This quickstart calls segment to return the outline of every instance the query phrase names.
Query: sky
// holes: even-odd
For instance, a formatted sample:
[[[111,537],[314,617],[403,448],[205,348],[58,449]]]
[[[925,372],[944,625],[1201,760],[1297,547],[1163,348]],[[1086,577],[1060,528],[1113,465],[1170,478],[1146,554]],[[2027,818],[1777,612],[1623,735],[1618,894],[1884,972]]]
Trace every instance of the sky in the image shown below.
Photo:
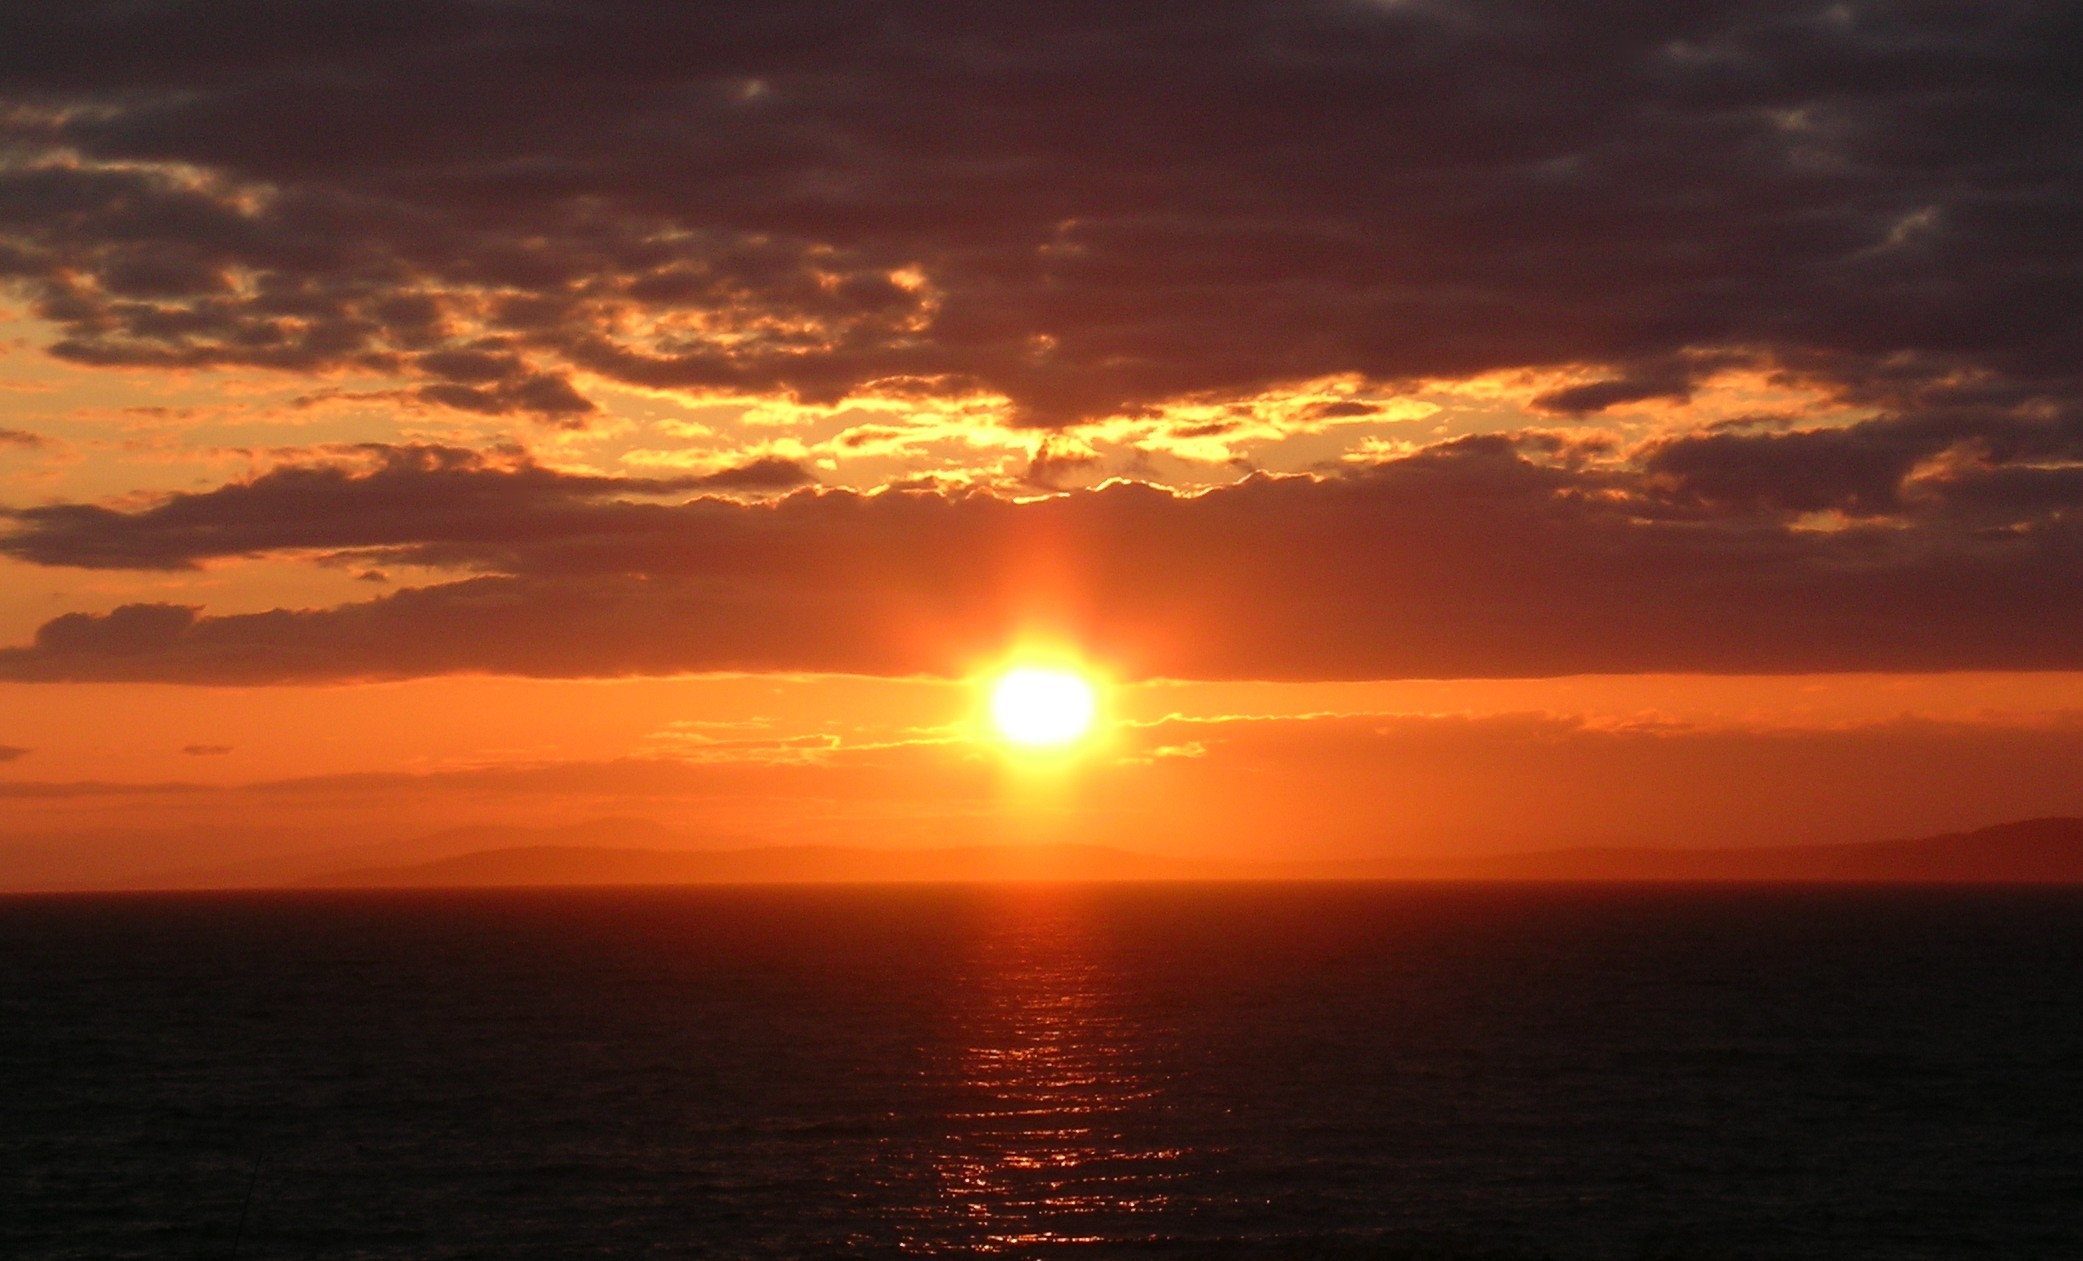
[[[980,5],[804,0],[715,7],[619,0],[0,1],[0,884],[108,880],[464,825],[651,818],[706,843],[911,845],[1072,838],[1166,854],[1337,859],[1614,841],[1671,846],[1874,839],[2083,810],[2083,13],[2061,4],[1295,0]],[[1096,734],[1045,757],[1007,746],[983,719],[988,678],[1028,658],[1071,664],[1100,687]]]

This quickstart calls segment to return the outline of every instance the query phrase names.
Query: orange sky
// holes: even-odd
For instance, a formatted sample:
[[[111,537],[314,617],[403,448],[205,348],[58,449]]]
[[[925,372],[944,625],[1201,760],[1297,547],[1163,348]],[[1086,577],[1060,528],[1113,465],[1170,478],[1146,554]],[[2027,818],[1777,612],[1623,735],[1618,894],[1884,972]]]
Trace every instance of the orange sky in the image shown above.
[[[1730,844],[1863,838],[1978,826],[1993,818],[2083,811],[2083,791],[2070,771],[2083,744],[2083,675],[1950,674],[1913,676],[1605,676],[1542,680],[1296,684],[1153,682],[1107,689],[1099,733],[1062,754],[1015,750],[990,730],[977,682],[831,676],[742,675],[587,681],[463,678],[341,685],[226,688],[141,684],[17,684],[0,687],[24,755],[0,769],[17,870],[30,879],[122,878],[405,837],[462,824],[551,826],[609,817],[655,819],[707,844],[828,843],[891,846],[1034,840],[1090,841],[1183,856],[1308,860],[1505,851],[1571,843]]]
[[[2026,125],[1990,134],[1967,66],[1936,96],[1927,73],[1837,79],[1818,56],[1739,82],[1695,77],[1781,57],[1756,31],[1608,30],[1567,56],[1386,4],[1136,34],[1093,17],[984,13],[924,30],[851,27],[795,44],[725,20],[579,40],[549,8],[488,35],[464,8],[417,32],[301,25],[201,52],[173,31],[60,31],[28,69],[0,74],[0,887],[111,880],[463,826],[643,817],[728,843],[908,844],[1075,838],[1170,854],[1341,859],[1619,840],[1664,845],[1871,839],[2083,810],[2083,397],[2072,367],[2079,312],[2061,164]],[[1059,755],[1012,751],[980,718],[987,678],[1038,645],[1101,682],[1096,734]],[[2006,110],[2055,112],[2000,83]],[[595,66],[599,47],[660,50]]]

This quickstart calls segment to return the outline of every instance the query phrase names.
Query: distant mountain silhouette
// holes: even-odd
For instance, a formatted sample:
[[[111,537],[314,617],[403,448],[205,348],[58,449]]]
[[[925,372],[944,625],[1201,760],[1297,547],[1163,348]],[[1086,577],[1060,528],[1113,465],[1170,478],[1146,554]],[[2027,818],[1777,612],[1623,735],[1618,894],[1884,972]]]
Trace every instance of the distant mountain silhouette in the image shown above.
[[[367,868],[417,866],[481,851],[528,846],[556,846],[591,849],[605,847],[640,848],[667,852],[744,846],[749,842],[743,836],[691,834],[641,818],[604,818],[578,823],[546,826],[478,825],[451,828],[394,840],[347,845],[333,844],[229,862],[196,864],[145,872],[134,887],[163,888],[277,887],[302,883],[322,874]]]
[[[484,850],[426,863],[345,870],[302,882],[308,886],[345,887],[600,885],[698,884],[702,883],[917,882],[1017,880],[1125,880],[1234,878],[1238,874],[1215,865],[1139,854],[1107,847],[1065,844],[1024,846],[982,846],[910,850],[887,850],[834,846],[779,846],[713,851],[674,852],[648,849],[539,845]]]
[[[357,864],[430,862],[488,850],[530,847],[600,848],[609,847],[671,851],[746,845],[745,838],[698,838],[650,819],[617,817],[552,826],[479,825],[450,828],[404,840],[358,848],[350,858]],[[351,856],[344,852],[335,856],[347,862]]]
[[[1581,848],[1466,859],[1348,864],[1244,864],[1169,858],[1092,845],[986,845],[932,849],[890,850],[836,846],[783,846],[697,850],[590,844],[522,844],[453,852],[465,839],[542,835],[518,828],[445,833],[399,849],[449,849],[448,855],[427,861],[343,869],[300,882],[315,887],[497,887],[575,885],[1042,880],[1398,879],[1423,880],[1891,882],[1930,883],[2083,883],[2083,819],[2050,817],[1925,838],[1860,843],[1727,849]],[[558,838],[642,836],[645,825],[618,822],[557,831]]]
[[[1452,864],[1436,875],[1500,879],[1895,882],[1950,883],[2083,883],[2083,818],[2046,818],[2002,824],[1974,831],[1921,838],[1857,843],[1710,849],[1594,848],[1534,852]]]

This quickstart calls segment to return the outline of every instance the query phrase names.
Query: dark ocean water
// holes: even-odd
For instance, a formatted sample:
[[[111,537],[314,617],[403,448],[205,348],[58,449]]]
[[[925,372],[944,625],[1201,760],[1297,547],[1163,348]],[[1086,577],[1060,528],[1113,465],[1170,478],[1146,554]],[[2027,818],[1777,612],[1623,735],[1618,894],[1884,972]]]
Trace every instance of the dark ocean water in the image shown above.
[[[2083,1257],[2083,894],[2070,891],[1262,886],[717,890],[22,898],[0,903],[0,1257],[517,1258],[957,1254],[1268,1257]]]

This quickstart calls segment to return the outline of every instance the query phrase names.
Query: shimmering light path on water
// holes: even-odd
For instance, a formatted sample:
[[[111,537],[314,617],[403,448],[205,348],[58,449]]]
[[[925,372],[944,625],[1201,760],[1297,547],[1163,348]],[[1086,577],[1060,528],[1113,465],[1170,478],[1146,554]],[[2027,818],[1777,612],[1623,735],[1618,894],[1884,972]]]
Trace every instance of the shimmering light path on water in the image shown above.
[[[1081,899],[1045,894],[1003,902],[1005,912],[979,939],[955,976],[945,1043],[929,1061],[928,1075],[958,1103],[946,1116],[944,1137],[931,1153],[938,1191],[901,1240],[907,1251],[997,1253],[1053,1245],[1164,1238],[1164,1221],[1196,1210],[1193,1154],[1165,1136],[1171,1031],[1136,1017],[1134,1002],[1094,951],[1093,907]]]
[[[2083,1001],[2083,892],[2039,891],[1290,887],[699,890],[470,894],[152,896],[0,899],[0,1255],[31,1259],[228,1256],[243,1212],[242,1257],[470,1258],[1002,1255],[1289,1257],[2053,1258],[2083,1255]]]

